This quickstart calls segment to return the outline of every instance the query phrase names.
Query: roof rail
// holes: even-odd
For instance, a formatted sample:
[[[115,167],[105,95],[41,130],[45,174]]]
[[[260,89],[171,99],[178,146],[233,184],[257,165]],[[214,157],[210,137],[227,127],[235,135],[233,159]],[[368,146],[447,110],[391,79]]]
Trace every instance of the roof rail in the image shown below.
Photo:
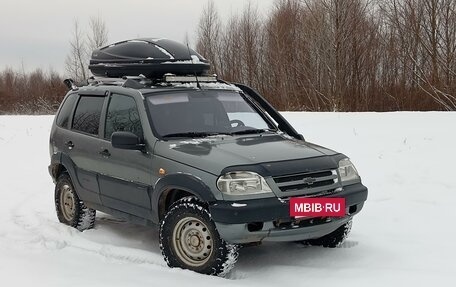
[[[152,85],[152,80],[146,78],[142,76],[125,76],[121,78],[99,77],[93,77],[89,78],[88,83],[90,86],[105,85],[109,85],[126,87],[135,88],[142,88],[148,85]]]
[[[175,82],[183,83],[194,82],[218,82],[217,75],[197,76],[193,75],[185,76],[177,76],[173,74],[165,74],[163,78],[164,82],[174,83]]]
[[[122,86],[125,81],[124,79],[120,78],[113,78],[95,77],[90,77],[88,80],[88,85],[92,86],[101,85],[109,85]]]
[[[116,86],[125,87],[136,89],[144,88],[150,86],[159,85],[163,85],[177,83],[191,83],[202,82],[209,83],[224,82],[217,79],[217,75],[193,76],[195,75],[181,76],[176,76],[178,75],[167,73],[161,78],[154,79],[148,78],[142,75],[138,76],[124,76],[120,78],[104,77],[92,77],[87,80],[89,86],[108,85]]]

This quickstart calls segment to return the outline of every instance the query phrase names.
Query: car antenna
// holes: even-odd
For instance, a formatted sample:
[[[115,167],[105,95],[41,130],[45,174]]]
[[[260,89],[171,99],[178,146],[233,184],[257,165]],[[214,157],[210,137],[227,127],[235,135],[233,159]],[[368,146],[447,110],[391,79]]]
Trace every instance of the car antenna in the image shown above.
[[[201,85],[200,85],[198,77],[196,71],[194,71],[194,76],[195,76],[198,89],[201,89]],[[191,54],[190,49],[188,43],[187,44],[187,48],[188,52],[192,65],[194,64],[192,55]]]

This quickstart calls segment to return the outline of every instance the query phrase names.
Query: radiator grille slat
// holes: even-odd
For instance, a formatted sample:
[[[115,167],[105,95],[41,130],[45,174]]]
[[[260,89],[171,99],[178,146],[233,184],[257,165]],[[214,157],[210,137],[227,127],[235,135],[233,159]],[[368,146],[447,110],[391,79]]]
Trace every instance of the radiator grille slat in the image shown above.
[[[282,176],[278,176],[273,178],[279,188],[283,192],[288,192],[292,191],[303,190],[311,194],[313,189],[318,188],[321,192],[321,187],[326,187],[324,186],[332,187],[338,180],[337,172],[334,170],[329,170],[327,171],[321,171],[308,173],[296,174]]]

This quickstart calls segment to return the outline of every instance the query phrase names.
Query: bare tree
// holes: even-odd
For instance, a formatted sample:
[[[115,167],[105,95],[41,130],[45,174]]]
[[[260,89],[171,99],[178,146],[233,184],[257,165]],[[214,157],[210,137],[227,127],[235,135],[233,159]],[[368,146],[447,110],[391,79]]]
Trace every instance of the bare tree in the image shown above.
[[[62,100],[67,90],[60,75],[51,70],[47,72],[38,69],[32,72],[16,71],[10,68],[0,71],[0,114],[54,114],[59,106],[60,101]]]
[[[197,43],[196,47],[198,52],[205,56],[211,63],[213,72],[218,74],[220,63],[220,42],[221,24],[214,2],[211,0],[209,0],[206,5],[202,12],[198,27],[198,36]]]
[[[87,65],[87,46],[84,35],[80,27],[78,20],[74,20],[72,39],[70,41],[70,51],[66,59],[66,71],[69,77],[73,78],[76,81],[82,81],[86,79],[88,74]]]
[[[456,110],[455,62],[456,42],[456,0],[427,0],[423,1],[417,0],[389,0],[382,3],[381,8],[387,20],[387,24],[390,34],[398,44],[393,51],[392,57],[397,59],[401,67],[398,73],[401,80],[401,90],[408,95],[408,105],[410,109],[420,103],[426,106],[430,99],[446,110]]]
[[[89,74],[88,66],[92,51],[107,44],[108,38],[108,30],[104,21],[100,15],[89,18],[89,33],[85,33],[81,27],[77,19],[74,20],[72,39],[70,41],[70,50],[65,63],[67,75],[74,80],[80,82],[85,80],[88,78]]]
[[[96,16],[92,16],[89,21],[89,26],[90,30],[89,32],[87,44],[88,52],[90,53],[94,50],[98,48],[102,47],[106,45],[108,41],[108,30],[106,25],[104,21],[101,16],[102,15],[98,15]]]
[[[240,20],[239,32],[241,39],[240,43],[242,48],[239,52],[242,57],[242,69],[244,82],[250,85],[258,86],[259,80],[258,78],[259,74],[259,68],[261,55],[260,50],[262,46],[261,42],[262,40],[261,26],[260,19],[257,7],[249,2],[245,7]]]

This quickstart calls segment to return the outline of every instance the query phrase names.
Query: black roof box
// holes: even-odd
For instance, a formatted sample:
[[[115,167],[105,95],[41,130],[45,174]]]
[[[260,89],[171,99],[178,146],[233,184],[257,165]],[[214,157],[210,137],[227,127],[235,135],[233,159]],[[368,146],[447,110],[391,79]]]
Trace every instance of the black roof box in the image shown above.
[[[162,76],[167,73],[179,75],[184,75],[193,74],[202,75],[208,72],[210,65],[206,59],[193,50],[189,48],[184,44],[167,39],[143,38],[118,42],[102,48],[93,51],[89,67],[94,76],[105,77],[112,77],[135,76],[143,75],[149,78],[157,78]]]

